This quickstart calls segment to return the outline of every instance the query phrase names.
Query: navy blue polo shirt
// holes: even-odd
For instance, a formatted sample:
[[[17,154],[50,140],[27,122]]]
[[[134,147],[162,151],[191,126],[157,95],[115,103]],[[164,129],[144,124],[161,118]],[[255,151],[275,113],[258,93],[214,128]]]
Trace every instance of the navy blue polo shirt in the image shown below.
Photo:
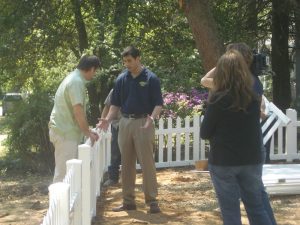
[[[116,80],[114,90],[112,95],[111,104],[120,107],[122,113],[131,114],[151,114],[155,106],[163,106],[163,100],[161,91],[160,82],[156,75],[148,69],[144,68],[140,74],[135,79],[128,70],[126,70],[120,74]]]

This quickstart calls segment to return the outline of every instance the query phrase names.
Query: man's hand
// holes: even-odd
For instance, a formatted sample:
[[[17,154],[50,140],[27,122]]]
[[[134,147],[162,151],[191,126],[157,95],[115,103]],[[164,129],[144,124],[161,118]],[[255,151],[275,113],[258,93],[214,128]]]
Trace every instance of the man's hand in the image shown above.
[[[95,142],[99,139],[99,135],[94,131],[90,130],[88,136],[91,142],[91,146],[93,146]]]
[[[154,126],[154,120],[152,116],[148,115],[145,123],[144,126],[141,127],[141,129],[146,129],[150,127]]]
[[[100,118],[99,121],[99,123],[95,126],[98,128],[102,130],[107,131],[108,127],[109,127],[110,121],[108,119],[104,118]]]

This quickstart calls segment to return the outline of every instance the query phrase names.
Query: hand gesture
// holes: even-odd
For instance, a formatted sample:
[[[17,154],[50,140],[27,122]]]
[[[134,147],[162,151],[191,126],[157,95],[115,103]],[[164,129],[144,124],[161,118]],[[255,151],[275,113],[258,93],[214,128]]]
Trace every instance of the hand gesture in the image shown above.
[[[97,134],[98,133],[92,130],[91,129],[88,136],[91,142],[91,146],[93,146],[95,142],[99,139],[99,135]]]
[[[153,117],[152,117],[149,115],[148,115],[145,123],[144,126],[140,127],[143,129],[146,129],[153,126],[154,125],[154,121]]]

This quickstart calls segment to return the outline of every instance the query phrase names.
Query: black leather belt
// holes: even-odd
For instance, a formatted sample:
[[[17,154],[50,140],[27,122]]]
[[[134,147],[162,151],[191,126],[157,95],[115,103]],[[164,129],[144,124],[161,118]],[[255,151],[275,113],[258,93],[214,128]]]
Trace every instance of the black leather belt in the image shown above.
[[[126,118],[133,119],[146,118],[148,114],[128,114],[122,113],[122,116]]]

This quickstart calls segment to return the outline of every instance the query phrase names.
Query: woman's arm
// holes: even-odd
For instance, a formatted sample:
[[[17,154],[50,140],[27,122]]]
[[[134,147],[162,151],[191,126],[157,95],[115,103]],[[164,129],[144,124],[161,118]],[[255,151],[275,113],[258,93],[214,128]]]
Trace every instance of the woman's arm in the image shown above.
[[[218,120],[221,116],[221,111],[220,107],[217,106],[218,103],[213,103],[215,104],[208,104],[208,106],[205,112],[204,118],[202,122],[201,121],[200,136],[203,139],[209,139],[214,135],[216,127]]]
[[[214,85],[213,82],[213,78],[215,74],[215,67],[207,73],[201,80],[201,85],[207,88],[212,89]]]

